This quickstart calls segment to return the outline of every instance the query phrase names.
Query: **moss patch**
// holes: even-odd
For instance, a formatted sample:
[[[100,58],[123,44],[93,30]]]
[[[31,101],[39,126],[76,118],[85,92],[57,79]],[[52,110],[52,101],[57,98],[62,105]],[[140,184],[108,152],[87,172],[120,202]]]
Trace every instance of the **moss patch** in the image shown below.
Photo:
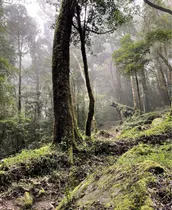
[[[31,177],[44,176],[51,173],[54,170],[59,170],[62,168],[67,170],[70,166],[69,160],[67,155],[56,148],[54,148],[49,145],[39,149],[33,150],[25,150],[13,157],[11,157],[4,159],[2,164],[0,166],[0,191],[3,191],[7,189],[13,182],[17,182],[22,179],[25,179]]]
[[[133,210],[143,210],[147,209],[151,210],[155,209],[155,202],[156,198],[154,188],[155,183],[158,183],[159,176],[163,180],[168,179],[168,177],[172,176],[171,169],[172,171],[172,144],[154,147],[142,144],[135,147],[127,152],[117,160],[117,162],[112,166],[107,168],[102,172],[97,172],[91,175],[88,179],[84,181],[70,194],[70,198],[65,198],[57,208],[58,209],[66,209],[66,207],[74,207],[74,209],[94,209],[93,207],[97,205],[98,201],[101,205],[101,209],[126,210],[132,209]],[[169,188],[170,192],[170,185],[166,184],[166,188]]]
[[[161,116],[163,117],[159,118],[153,118],[158,115],[154,115],[151,113],[146,114],[146,118],[145,120],[145,115],[143,115],[139,118],[142,118],[142,116],[144,120],[139,123],[135,124],[135,119],[133,124],[131,119],[131,123],[124,123],[124,125],[122,127],[122,131],[120,135],[117,137],[120,139],[138,139],[142,137],[147,137],[149,136],[162,134],[162,135],[167,132],[170,132],[172,129],[172,119],[166,114]],[[149,119],[148,121],[146,120]]]
[[[9,167],[21,164],[22,162],[22,164],[27,163],[29,164],[33,159],[38,159],[43,157],[49,154],[52,154],[53,150],[54,149],[50,146],[52,145],[48,145],[48,146],[43,147],[39,149],[31,150],[24,150],[20,153],[14,156],[6,158],[7,159],[4,159],[2,164],[0,164],[0,168]]]

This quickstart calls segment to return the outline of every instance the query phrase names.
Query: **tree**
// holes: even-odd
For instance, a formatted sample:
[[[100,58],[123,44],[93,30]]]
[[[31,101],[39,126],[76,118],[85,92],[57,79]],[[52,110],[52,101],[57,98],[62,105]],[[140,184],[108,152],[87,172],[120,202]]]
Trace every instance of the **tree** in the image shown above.
[[[145,57],[146,55],[149,51],[149,47],[145,41],[135,41],[137,42],[132,41],[130,35],[128,34],[129,35],[125,35],[121,40],[121,48],[117,50],[113,53],[113,55],[115,62],[119,64],[123,70],[123,73],[127,75],[133,75],[135,78],[136,82],[136,86],[137,90],[138,98],[139,109],[142,110],[141,98],[140,87],[139,89],[138,72],[140,71],[144,71],[144,68],[148,61],[149,60]]]
[[[172,31],[168,29],[158,29],[160,28],[153,30],[146,35],[146,37],[147,41],[152,49],[152,51],[155,51],[155,63],[158,63],[159,71],[159,72],[161,76],[160,82],[164,84],[160,86],[163,87],[164,87],[162,91],[163,92],[165,92],[165,98],[168,100],[163,100],[169,102],[166,104],[171,104],[171,93],[172,81],[171,77],[172,71],[172,66],[169,61],[170,59],[170,54],[172,35]],[[168,68],[163,70],[163,63]]]
[[[16,48],[18,56],[18,67],[19,71],[18,75],[19,79],[18,86],[18,111],[20,115],[22,107],[21,101],[22,95],[22,57],[26,54],[28,53],[28,44],[30,40],[31,36],[32,38],[36,31],[36,25],[34,21],[31,17],[28,16],[27,11],[24,5],[18,4],[13,4],[7,7],[7,29],[11,40]]]
[[[15,51],[10,41],[7,37],[7,33],[5,25],[5,17],[3,5],[1,3],[0,8],[0,120],[5,118],[6,117],[11,115],[15,109],[14,108],[13,104],[14,100],[13,90],[13,86],[11,83],[11,78],[13,78],[15,73],[13,66],[15,61]]]
[[[90,34],[94,33],[95,34],[104,34],[109,32],[113,32],[116,28],[118,24],[121,24],[126,21],[126,19],[122,12],[120,11],[114,1],[108,0],[99,1],[95,0],[94,1],[90,3],[89,1],[79,1],[81,0],[77,1],[76,12],[75,18],[73,22],[74,30],[73,34],[75,35],[79,34],[79,38],[81,45],[81,50],[84,67],[85,78],[87,90],[89,98],[89,107],[88,116],[86,122],[85,134],[88,136],[91,136],[91,126],[94,114],[95,105],[95,101],[93,93],[89,76],[88,67],[87,55],[86,50],[86,45],[91,43],[90,42]],[[73,41],[76,41],[76,37],[75,40]]]
[[[85,29],[82,28],[81,22],[81,18],[80,9],[79,5],[77,5],[77,14],[78,30],[80,35],[81,47],[82,56],[83,60],[84,66],[85,79],[88,93],[89,99],[89,110],[87,119],[86,124],[85,132],[86,136],[91,136],[91,126],[94,114],[94,107],[95,102],[94,98],[93,93],[90,82],[88,70],[88,65],[86,51],[86,44]]]
[[[74,120],[73,110],[71,98],[70,88],[69,73],[70,73],[69,66],[69,54],[70,42],[72,26],[72,20],[75,12],[76,0],[62,0],[61,7],[59,15],[56,21],[56,25],[54,37],[53,51],[52,66],[52,72],[53,90],[54,112],[55,119],[54,130],[54,138],[53,143],[61,143],[66,144],[67,148],[71,150],[75,141],[77,137],[77,129]]]

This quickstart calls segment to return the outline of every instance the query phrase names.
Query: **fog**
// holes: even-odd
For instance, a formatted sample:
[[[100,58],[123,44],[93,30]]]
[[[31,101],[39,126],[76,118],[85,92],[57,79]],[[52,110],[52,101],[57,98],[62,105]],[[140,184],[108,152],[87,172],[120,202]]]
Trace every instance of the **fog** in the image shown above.
[[[87,38],[86,44],[90,80],[95,100],[95,118],[98,128],[103,129],[108,129],[121,122],[123,117],[120,113],[121,107],[128,107],[145,113],[170,107],[171,99],[171,62],[172,56],[170,36],[167,35],[171,29],[171,16],[162,12],[143,4],[142,0],[135,1],[129,6],[120,8],[126,14],[130,11],[130,18],[117,26],[113,33],[105,33],[98,35],[91,32]],[[35,122],[39,129],[44,127],[47,122],[47,132],[52,132],[53,116],[52,79],[52,51],[55,21],[59,11],[59,4],[55,5],[51,2],[41,1],[19,1],[15,0],[10,3],[4,3],[2,6],[4,10],[4,19],[2,18],[6,27],[9,42],[13,49],[13,55],[10,55],[9,61],[15,68],[9,76],[8,82],[12,87],[11,97],[13,102],[7,106],[6,112],[2,111],[2,119],[7,112],[9,116],[16,115],[18,108],[23,113],[24,117],[31,119]],[[83,131],[84,129],[87,116],[89,101],[84,77],[83,64],[78,36],[73,27],[70,50],[70,78],[72,99],[79,128]],[[160,38],[155,34],[163,32],[164,38]],[[113,102],[117,104],[117,107],[112,106]],[[152,41],[151,36],[156,36]],[[102,29],[106,31],[106,26]],[[17,17],[14,13],[19,15]]]

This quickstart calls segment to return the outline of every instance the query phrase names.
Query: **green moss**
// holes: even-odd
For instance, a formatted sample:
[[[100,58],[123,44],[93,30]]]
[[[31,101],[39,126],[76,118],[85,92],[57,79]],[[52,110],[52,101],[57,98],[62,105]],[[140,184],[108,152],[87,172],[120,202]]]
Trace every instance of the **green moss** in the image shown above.
[[[158,118],[158,124],[157,122],[149,125],[147,126],[137,124],[132,127],[124,126],[122,132],[120,133],[122,134],[117,137],[120,139],[137,139],[144,136],[148,136],[162,134],[167,132],[171,130],[172,130],[172,122],[171,118],[167,115],[166,115],[162,117],[164,118]]]
[[[24,195],[24,206],[27,208],[31,207],[33,203],[33,199],[29,192],[26,192]]]
[[[98,200],[101,204],[105,208],[112,207],[116,210],[139,210],[153,210],[154,208],[151,191],[148,190],[148,185],[150,188],[150,183],[156,183],[160,174],[162,179],[171,174],[172,168],[172,154],[171,152],[172,144],[153,147],[148,145],[141,144],[133,148],[120,157],[115,164],[107,168],[102,172],[98,171],[93,174],[84,181],[71,193],[70,203],[66,197],[57,208],[56,210],[64,209],[71,206],[75,209],[79,208],[83,208],[90,209],[90,207],[95,205]]]
[[[93,182],[94,178],[94,174],[91,175],[86,179],[71,192],[67,192],[68,194],[60,203],[56,208],[55,210],[58,210],[63,209],[64,205],[66,209],[67,204],[68,205],[70,205],[70,203],[71,203],[73,199],[75,194],[78,193],[81,195],[84,190],[88,187],[91,182]]]
[[[163,121],[163,119],[161,118],[156,118],[152,121],[151,125],[152,123],[152,126],[156,126],[162,123]]]
[[[31,150],[24,150],[20,153],[13,157],[11,157],[4,159],[3,163],[1,165],[0,163],[0,168],[4,167],[4,166],[8,167],[21,164],[22,163],[28,163],[32,160],[34,159],[38,159],[52,153],[53,151],[53,147],[52,149],[51,145],[49,145],[44,147],[43,147],[39,149]]]
[[[42,188],[41,188],[38,193],[38,197],[40,197],[46,194],[45,190]]]
[[[0,176],[3,175],[5,175],[5,171],[0,170]]]
[[[24,196],[20,198],[18,198],[17,202],[19,206],[22,206],[22,209],[30,209],[32,207],[33,203],[33,198],[29,192],[25,192]]]

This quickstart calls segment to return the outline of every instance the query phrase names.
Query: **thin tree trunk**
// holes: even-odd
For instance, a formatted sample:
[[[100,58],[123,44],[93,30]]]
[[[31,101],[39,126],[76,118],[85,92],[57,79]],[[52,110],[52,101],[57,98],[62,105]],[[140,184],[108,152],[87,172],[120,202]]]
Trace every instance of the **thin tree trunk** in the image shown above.
[[[77,14],[78,26],[80,37],[81,45],[81,49],[82,55],[84,66],[84,70],[86,83],[89,99],[89,107],[88,116],[87,118],[85,132],[86,136],[91,136],[91,127],[94,114],[94,110],[95,102],[91,86],[90,81],[88,70],[88,65],[86,53],[85,42],[85,31],[82,29],[80,17],[80,9],[78,4],[77,6]]]
[[[164,56],[163,54],[159,52],[160,53],[158,53],[161,58],[168,68],[170,72],[171,71],[172,73],[172,67],[170,63],[168,61]]]
[[[35,72],[36,70],[36,121],[38,125],[40,120],[41,115],[40,104],[40,81],[39,74],[39,70],[38,66],[34,66],[36,67]]]
[[[172,91],[172,66],[169,62],[168,59],[166,59],[162,53],[159,53],[159,55],[168,68],[169,70],[169,79],[168,77],[169,81],[169,95],[170,101],[171,103]],[[172,102],[171,105],[172,107]]]
[[[161,75],[162,80],[164,88],[165,88],[165,91],[164,91],[166,95],[167,103],[167,104],[171,105],[171,101],[168,88],[164,74],[163,70],[162,69],[161,61],[158,60],[160,73]]]
[[[54,37],[53,49],[52,68],[53,95],[54,109],[55,124],[54,125],[54,138],[53,143],[59,143],[64,142],[68,150],[71,151],[75,142],[76,133],[77,135],[74,119],[72,104],[70,88],[69,72],[70,72],[69,68],[70,62],[69,55],[70,41],[72,25],[72,21],[76,4],[76,0],[63,0],[61,4],[60,14],[59,15],[56,22],[56,27]]]
[[[18,112],[20,115],[21,111],[21,90],[22,76],[22,56],[20,50],[19,52],[19,79],[18,94]]]
[[[149,96],[148,92],[149,93],[146,79],[144,70],[141,71],[142,80],[143,94],[143,103],[144,111],[145,113],[150,111],[149,101],[148,100],[148,94]]]
[[[140,92],[138,79],[136,71],[135,74],[136,84],[138,96],[138,104],[140,111],[142,110],[141,103],[141,101]]]
[[[137,109],[136,96],[134,86],[133,76],[130,76],[131,85],[133,98],[134,109],[136,110]]]
[[[84,75],[83,69],[80,63],[78,57],[77,59],[77,55],[73,52],[72,53],[75,59],[78,64],[78,66],[80,70],[81,76],[85,83],[86,83]]]

